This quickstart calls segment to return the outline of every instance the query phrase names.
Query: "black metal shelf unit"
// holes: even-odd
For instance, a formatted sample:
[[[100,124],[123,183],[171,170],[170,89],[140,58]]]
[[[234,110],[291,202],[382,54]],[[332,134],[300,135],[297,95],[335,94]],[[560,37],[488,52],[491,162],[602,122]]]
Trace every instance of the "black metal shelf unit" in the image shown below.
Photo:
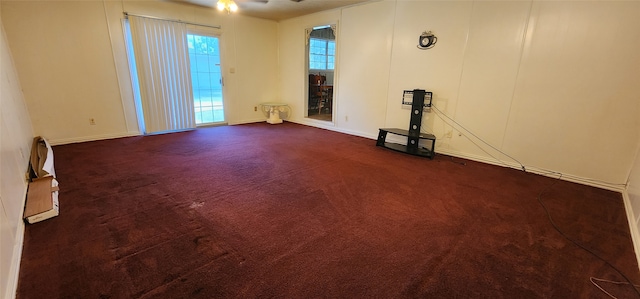
[[[414,89],[413,92],[411,120],[410,118],[409,130],[394,128],[383,128],[379,129],[379,133],[376,145],[412,155],[426,157],[433,159],[435,153],[434,151],[436,139],[435,135],[420,132],[423,109],[425,102],[425,95],[428,95],[429,102],[427,106],[430,107],[431,93],[424,90]],[[388,133],[390,133],[407,137],[407,144],[404,145],[385,141]],[[426,140],[430,141],[430,147],[419,147],[419,140]]]

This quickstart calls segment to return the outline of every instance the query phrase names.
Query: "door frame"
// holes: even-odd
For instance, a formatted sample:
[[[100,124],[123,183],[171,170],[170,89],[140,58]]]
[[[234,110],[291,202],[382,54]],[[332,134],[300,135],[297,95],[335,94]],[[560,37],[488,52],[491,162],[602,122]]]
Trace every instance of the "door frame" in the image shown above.
[[[198,35],[203,36],[214,37],[218,39],[218,46],[220,54],[220,68],[222,83],[222,93],[223,109],[224,121],[221,122],[207,123],[200,125],[197,124],[196,127],[204,127],[213,126],[228,125],[228,105],[227,94],[228,94],[225,80],[226,80],[224,64],[225,65],[224,59],[225,55],[223,40],[223,34],[221,29],[191,25],[187,25],[187,34]]]
[[[336,96],[338,72],[338,55],[339,51],[338,38],[338,20],[326,22],[317,25],[308,27],[304,29],[305,37],[305,44],[304,63],[303,67],[304,71],[304,117],[306,120],[317,121],[322,123],[335,125],[336,120],[335,116],[336,112]],[[309,109],[309,71],[310,73],[309,65],[310,43],[311,33],[315,28],[329,26],[332,30],[334,35],[335,49],[334,58],[333,81],[332,83],[333,87],[331,111],[331,121],[317,120],[309,117],[308,113]]]

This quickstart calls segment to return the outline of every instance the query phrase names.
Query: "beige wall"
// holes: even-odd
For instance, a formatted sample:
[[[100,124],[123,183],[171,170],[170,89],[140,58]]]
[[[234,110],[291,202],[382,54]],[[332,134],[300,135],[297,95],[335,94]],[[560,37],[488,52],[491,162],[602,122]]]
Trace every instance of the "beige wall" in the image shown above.
[[[306,58],[305,29],[317,26],[331,24],[336,24],[340,18],[340,10],[332,10],[298,18],[283,21],[278,24],[278,42],[279,58],[278,71],[280,78],[279,82],[280,100],[283,102],[288,103],[291,109],[290,121],[307,124],[320,127],[333,127],[333,124],[328,125],[324,122],[315,122],[304,118],[305,112],[304,100],[308,92],[308,74],[305,65]],[[334,83],[338,83],[338,77],[337,72],[334,72]],[[334,95],[337,91],[336,85],[334,86]]]
[[[408,128],[409,111],[401,107],[402,90],[420,88],[434,92],[434,103],[438,108],[494,147],[514,157],[533,171],[544,172],[548,170],[563,173],[563,178],[620,190],[626,181],[639,143],[640,123],[640,37],[635,31],[640,27],[640,1],[395,1],[381,1],[283,21],[279,26],[280,64],[282,99],[294,107],[293,121],[373,138],[380,127]],[[304,118],[304,28],[324,23],[338,23],[338,64],[336,71],[334,122],[330,124],[318,123]],[[438,136],[436,151],[500,164],[519,165],[512,160],[439,117],[434,110],[423,117],[423,129]],[[429,29],[439,38],[436,47],[425,51],[416,48],[418,36]]]
[[[114,137],[128,133],[125,122],[103,6],[101,2],[94,1],[54,2],[20,1],[20,2],[2,2],[3,21],[32,119],[34,130],[37,135],[43,136],[53,142]],[[97,125],[93,126],[89,125],[89,118],[95,118]]]
[[[5,1],[1,3],[3,21],[32,119],[35,133],[46,137],[54,144],[119,137],[139,134],[124,41],[122,25],[123,11],[133,13],[187,21],[209,25],[219,25],[223,73],[225,80],[224,92],[227,121],[232,124],[260,121],[265,117],[254,109],[260,102],[275,101],[278,97],[276,22],[220,12],[216,10],[178,3],[158,1]],[[89,118],[95,119],[97,125],[90,125]]]
[[[26,196],[27,186],[25,175],[28,168],[28,162],[32,140],[34,136],[29,116],[21,89],[20,81],[17,75],[13,60],[7,44],[4,28],[2,26],[2,36],[0,40],[0,71],[2,75],[0,83],[0,202],[0,298],[13,298],[14,294],[22,246],[24,223],[22,219],[24,205]]]

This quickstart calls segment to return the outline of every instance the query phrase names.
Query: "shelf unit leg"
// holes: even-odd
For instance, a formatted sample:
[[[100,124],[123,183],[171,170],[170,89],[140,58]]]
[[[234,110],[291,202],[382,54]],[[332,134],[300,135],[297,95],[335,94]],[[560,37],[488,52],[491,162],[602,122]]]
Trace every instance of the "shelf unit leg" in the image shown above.
[[[386,141],[386,137],[388,132],[381,130],[379,130],[379,133],[378,138],[376,144],[376,146],[384,146],[384,145]]]

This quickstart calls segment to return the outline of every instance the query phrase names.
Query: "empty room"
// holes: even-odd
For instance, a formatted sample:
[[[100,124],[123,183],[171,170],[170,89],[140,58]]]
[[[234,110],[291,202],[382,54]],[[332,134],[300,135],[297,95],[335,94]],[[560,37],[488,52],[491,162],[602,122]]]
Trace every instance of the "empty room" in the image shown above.
[[[640,34],[640,1],[445,1],[411,0],[93,0],[71,1],[0,0],[1,45],[0,228],[0,298],[640,298]]]

